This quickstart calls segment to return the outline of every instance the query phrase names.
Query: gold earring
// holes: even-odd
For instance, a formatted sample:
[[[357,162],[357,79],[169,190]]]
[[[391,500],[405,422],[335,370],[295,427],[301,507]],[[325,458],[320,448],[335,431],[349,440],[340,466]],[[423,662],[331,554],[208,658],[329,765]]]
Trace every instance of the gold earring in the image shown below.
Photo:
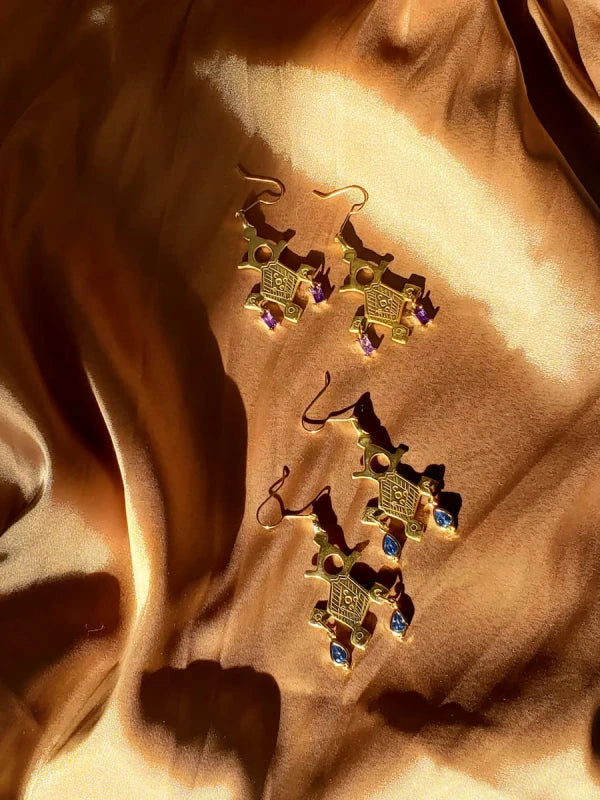
[[[390,630],[397,639],[403,639],[409,623],[398,606],[402,596],[401,581],[398,593],[377,582],[368,590],[358,583],[350,573],[353,566],[360,558],[360,551],[355,549],[346,554],[336,545],[331,543],[327,531],[321,526],[316,512],[303,513],[307,508],[311,507],[324,492],[329,492],[329,487],[321,491],[313,501],[299,511],[287,510],[278,492],[289,475],[289,470],[285,467],[283,476],[270,487],[268,497],[260,505],[256,514],[258,523],[266,530],[273,530],[285,519],[306,519],[311,523],[314,543],[318,546],[317,564],[315,569],[305,571],[304,577],[319,579],[329,584],[329,595],[325,609],[318,603],[313,609],[309,618],[309,624],[325,631],[330,640],[330,658],[335,666],[349,670],[352,663],[352,648],[365,650],[372,636],[363,624],[371,603],[390,605],[393,609],[389,624]],[[280,516],[275,523],[264,524],[260,518],[261,509],[273,498],[279,506]],[[350,641],[345,643],[339,626],[350,632]],[[330,572],[328,566],[338,564],[336,572]]]
[[[363,449],[362,469],[352,474],[352,478],[374,480],[378,485],[377,506],[366,505],[361,520],[364,524],[377,526],[383,535],[382,548],[387,557],[395,561],[399,561],[401,546],[394,530],[394,521],[401,523],[405,536],[416,541],[420,541],[430,519],[450,538],[456,534],[455,520],[450,512],[439,506],[438,497],[439,483],[424,474],[416,483],[399,474],[398,467],[408,448],[402,446],[390,451],[374,443],[370,434],[362,427],[356,412],[356,404],[328,414],[324,419],[309,418],[308,413],[330,384],[330,373],[326,372],[324,385],[302,414],[302,426],[307,432],[317,433],[329,422],[342,421],[350,422],[357,433],[357,445]],[[354,410],[351,415],[340,417],[350,410]]]
[[[315,278],[316,269],[303,263],[296,271],[283,264],[280,258],[288,243],[284,240],[276,242],[258,236],[256,228],[248,222],[246,213],[258,204],[271,205],[279,201],[285,195],[285,186],[280,180],[264,176],[252,175],[238,165],[239,172],[246,180],[271,184],[279,190],[272,199],[264,199],[260,195],[249,205],[237,212],[236,216],[241,222],[243,230],[242,235],[248,242],[247,260],[238,265],[238,269],[254,269],[260,272],[260,287],[258,292],[250,293],[245,302],[245,308],[258,311],[264,324],[271,330],[275,329],[280,320],[280,314],[290,322],[297,323],[303,312],[303,307],[296,302],[296,294],[301,284],[308,284],[310,293],[315,303],[319,303],[326,299],[322,286]],[[264,191],[274,194],[272,188]]]
[[[312,192],[322,199],[328,199],[353,189],[362,193],[363,201],[352,205],[335,237],[335,241],[341,246],[344,260],[349,266],[349,273],[345,284],[340,288],[340,292],[356,292],[363,295],[364,313],[355,315],[349,331],[357,335],[357,340],[365,355],[371,356],[379,345],[379,339],[373,335],[373,327],[378,324],[391,329],[391,337],[393,341],[403,344],[407,342],[414,320],[426,326],[433,318],[420,302],[422,290],[419,286],[405,282],[402,292],[385,283],[384,279],[388,271],[389,261],[382,259],[378,264],[358,257],[356,250],[349,245],[343,235],[344,229],[351,216],[362,210],[369,198],[368,192],[361,186],[354,184],[325,193],[318,190]]]

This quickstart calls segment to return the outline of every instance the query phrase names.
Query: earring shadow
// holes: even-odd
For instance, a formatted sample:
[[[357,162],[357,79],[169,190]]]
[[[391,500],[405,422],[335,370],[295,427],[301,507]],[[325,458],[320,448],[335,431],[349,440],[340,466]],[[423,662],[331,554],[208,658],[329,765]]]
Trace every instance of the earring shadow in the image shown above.
[[[368,704],[369,713],[380,715],[390,727],[403,732],[415,734],[426,728],[438,729],[442,726],[459,727],[469,729],[488,727],[490,724],[484,715],[476,711],[469,711],[456,702],[446,702],[438,703],[427,699],[424,695],[414,691],[406,692],[391,690],[382,693]]]
[[[394,260],[394,256],[389,253],[382,255],[365,246],[362,240],[358,235],[351,220],[348,220],[345,225],[343,231],[344,238],[348,245],[355,250],[359,258],[379,264],[383,260],[390,263]]]
[[[389,451],[393,451],[394,447],[387,431],[375,413],[370,393],[366,391],[358,400],[355,406],[355,414],[358,420],[360,427],[370,435],[374,444]]]

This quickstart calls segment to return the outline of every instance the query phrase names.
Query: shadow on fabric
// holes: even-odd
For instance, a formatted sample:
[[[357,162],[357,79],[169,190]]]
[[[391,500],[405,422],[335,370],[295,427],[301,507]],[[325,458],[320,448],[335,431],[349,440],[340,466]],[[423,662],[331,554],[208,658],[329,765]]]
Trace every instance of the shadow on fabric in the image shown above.
[[[597,123],[575,95],[568,88],[557,64],[531,14],[527,3],[510,0],[497,0],[499,8],[515,47],[522,70],[528,96],[535,113],[579,180],[596,204],[600,204],[600,165],[597,159],[589,159],[589,153],[597,152],[600,147],[600,133]]]
[[[213,733],[216,748],[222,751],[233,751],[243,766],[252,789],[252,798],[262,798],[267,774],[276,748],[280,715],[280,692],[276,682],[271,676],[247,667],[224,669],[215,661],[196,661],[181,669],[166,667],[152,673],[145,673],[142,678],[140,693],[141,713],[146,722],[157,725],[170,731],[178,745],[193,745],[201,755],[209,735]]]
[[[369,704],[368,709],[370,713],[376,713],[382,716],[386,724],[400,731],[408,733],[416,733],[428,726],[446,726],[487,727],[491,725],[481,713],[468,711],[457,702],[451,702],[438,704],[429,700],[420,693],[413,691],[404,692],[398,691],[387,691],[379,695],[376,700]]]
[[[91,574],[68,575],[56,580],[34,585],[0,598],[0,640],[4,656],[0,661],[0,676],[14,691],[21,691],[35,674],[59,659],[79,642],[88,639],[108,636],[117,629],[119,622],[120,589],[116,577],[103,572]]]

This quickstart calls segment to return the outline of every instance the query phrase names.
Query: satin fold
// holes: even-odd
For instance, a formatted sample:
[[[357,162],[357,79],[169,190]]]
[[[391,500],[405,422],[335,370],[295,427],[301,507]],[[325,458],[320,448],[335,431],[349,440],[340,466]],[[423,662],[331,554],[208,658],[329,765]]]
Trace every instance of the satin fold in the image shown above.
[[[7,3],[0,10],[0,295],[3,326],[0,381],[0,799],[342,800],[443,800],[568,800],[600,798],[600,592],[597,511],[600,506],[600,261],[599,65],[600,17],[592,0],[335,1],[331,3],[214,2]],[[373,639],[347,677],[330,664],[326,634],[307,625],[312,607],[327,598],[324,584],[303,579],[316,553],[309,524],[287,520],[271,533],[260,529],[254,514],[286,464],[291,474],[282,491],[289,508],[301,508],[325,486],[331,486],[328,524],[349,548],[368,543],[361,555],[373,574],[388,568],[377,531],[359,523],[375,487],[351,479],[362,455],[351,426],[331,425],[310,436],[299,423],[328,370],[333,380],[314,413],[345,407],[369,391],[375,417],[392,444],[410,447],[404,460],[417,472],[434,469],[459,508],[459,537],[450,542],[432,528],[402,550],[402,576],[414,613],[405,643],[390,637],[385,608],[373,606]],[[361,299],[338,291],[348,271],[334,238],[350,206],[350,197],[319,200],[312,191],[359,183],[369,191],[369,203],[351,220],[356,239],[405,279],[423,279],[438,314],[401,347],[386,333],[377,354],[367,359],[348,330]],[[258,276],[238,269],[246,244],[236,215],[254,189],[235,170],[237,164],[285,182],[283,201],[249,212],[260,234],[288,239],[290,264],[324,265],[334,290],[327,304],[308,304],[300,321],[271,331],[244,304]]]

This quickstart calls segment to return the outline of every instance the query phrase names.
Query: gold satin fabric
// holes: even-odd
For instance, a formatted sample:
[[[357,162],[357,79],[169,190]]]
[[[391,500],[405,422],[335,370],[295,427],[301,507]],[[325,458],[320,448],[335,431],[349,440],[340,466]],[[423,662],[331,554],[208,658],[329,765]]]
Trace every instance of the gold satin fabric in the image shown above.
[[[0,301],[2,310],[0,452],[0,798],[36,800],[249,800],[398,800],[592,800],[600,797],[600,571],[599,234],[600,12],[596,0],[459,0],[140,2],[5,2],[0,10]],[[374,638],[347,678],[330,666],[325,634],[306,625],[313,604],[326,596],[326,585],[302,578],[316,553],[309,527],[288,521],[270,534],[257,527],[254,512],[285,464],[292,472],[282,494],[297,509],[329,483],[333,512],[349,546],[371,539],[363,558],[376,571],[386,566],[376,532],[358,522],[374,487],[350,479],[361,455],[351,431],[335,425],[309,437],[299,418],[329,369],[333,383],[317,409],[325,413],[370,392],[376,414],[394,442],[410,446],[406,461],[417,470],[444,464],[446,489],[461,496],[460,538],[450,543],[433,532],[404,548],[403,578],[416,612],[405,644],[386,634],[387,612],[378,606]],[[256,276],[236,269],[245,249],[235,214],[252,190],[234,171],[239,161],[250,171],[278,176],[288,187],[284,200],[255,214],[259,232],[293,230],[290,251],[299,259],[321,253],[337,289],[346,274],[334,237],[352,198],[321,201],[310,192],[360,182],[372,197],[353,222],[364,247],[394,256],[393,271],[424,276],[439,314],[430,330],[417,330],[405,348],[386,337],[376,357],[364,359],[347,330],[360,298],[335,291],[327,308],[308,307],[300,323],[270,333],[243,304]]]

